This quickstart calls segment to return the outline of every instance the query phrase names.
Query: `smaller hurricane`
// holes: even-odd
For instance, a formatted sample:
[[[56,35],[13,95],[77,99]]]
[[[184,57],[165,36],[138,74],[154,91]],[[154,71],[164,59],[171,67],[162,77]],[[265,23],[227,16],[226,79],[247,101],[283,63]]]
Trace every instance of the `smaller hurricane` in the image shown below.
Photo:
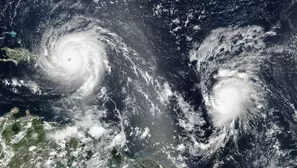
[[[218,81],[212,89],[212,93],[206,103],[213,109],[209,112],[212,116],[215,127],[220,127],[233,121],[242,116],[246,114],[246,108],[251,104],[251,100],[253,92],[253,89],[248,80],[247,74],[243,73],[239,73],[235,71],[224,70],[220,70],[218,74],[215,77]]]
[[[205,158],[210,157],[230,140],[232,140],[236,143],[239,137],[244,134],[253,132],[254,126],[264,114],[263,112],[266,107],[265,96],[266,96],[265,83],[261,77],[261,66],[265,65],[265,60],[270,57],[265,54],[266,45],[264,41],[265,37],[274,35],[274,32],[264,32],[263,28],[256,26],[220,28],[211,31],[210,35],[204,39],[202,43],[196,44],[190,53],[190,60],[195,62],[197,73],[200,77],[200,87],[202,94],[204,103],[203,108],[205,107],[208,116],[206,120],[212,125],[211,130],[209,135],[205,134],[204,129],[198,130],[199,134],[196,134],[197,138],[193,139],[193,143],[189,145],[193,155],[199,155]],[[190,132],[188,136],[192,136]]]
[[[258,107],[262,106],[262,100],[264,95],[263,84],[259,78],[260,68],[266,58],[266,56],[262,54],[265,47],[264,37],[271,35],[271,32],[265,33],[261,27],[255,26],[250,27],[242,28],[220,28],[212,31],[210,35],[199,45],[197,49],[193,49],[190,55],[192,61],[196,60],[197,62],[196,68],[201,74],[201,86],[203,97],[214,126],[216,127],[227,126],[238,120],[242,124],[249,122],[251,118],[246,116],[255,116],[254,114],[260,112]]]

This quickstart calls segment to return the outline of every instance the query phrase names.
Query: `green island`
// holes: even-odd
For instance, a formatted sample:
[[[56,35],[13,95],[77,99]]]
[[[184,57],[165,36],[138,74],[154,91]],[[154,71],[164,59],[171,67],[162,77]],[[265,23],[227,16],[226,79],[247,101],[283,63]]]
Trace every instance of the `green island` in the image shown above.
[[[11,168],[73,168],[88,167],[87,162],[93,158],[97,157],[95,149],[91,147],[95,142],[89,142],[91,145],[81,141],[81,139],[74,137],[64,139],[58,142],[48,136],[68,127],[70,125],[62,125],[56,122],[48,122],[44,121],[38,116],[30,114],[30,110],[28,108],[22,115],[18,107],[14,107],[9,112],[2,116],[0,116],[0,167]],[[121,147],[116,147],[118,148],[109,149],[105,156],[108,157],[107,168],[165,168],[164,166],[150,158],[136,158],[127,154]],[[0,58],[0,61],[5,62],[12,62],[18,65],[21,61],[25,62],[34,63],[36,60],[36,55],[33,54],[28,50],[24,48],[14,48],[2,47],[0,50],[5,51],[5,57]],[[16,33],[12,32],[11,36],[15,37]],[[0,36],[0,40],[5,38]]]
[[[32,54],[29,50],[22,48],[12,48],[4,47],[0,49],[3,51],[5,51],[7,58],[0,58],[0,61],[5,62],[11,61],[17,65],[18,63],[22,61],[27,62],[31,62],[35,61],[36,56]]]
[[[15,168],[33,168],[42,167],[65,168],[71,168],[84,167],[85,163],[94,156],[95,151],[92,151],[92,148],[86,148],[87,144],[81,142],[80,139],[74,137],[58,142],[47,137],[47,135],[67,127],[55,122],[48,122],[42,121],[40,117],[32,115],[31,116],[29,108],[25,111],[24,115],[20,114],[19,108],[14,107],[6,114],[0,118],[0,167]],[[131,168],[163,168],[165,167],[149,158],[134,158],[126,154],[119,149],[113,149],[109,150],[108,168],[120,168],[124,167]]]

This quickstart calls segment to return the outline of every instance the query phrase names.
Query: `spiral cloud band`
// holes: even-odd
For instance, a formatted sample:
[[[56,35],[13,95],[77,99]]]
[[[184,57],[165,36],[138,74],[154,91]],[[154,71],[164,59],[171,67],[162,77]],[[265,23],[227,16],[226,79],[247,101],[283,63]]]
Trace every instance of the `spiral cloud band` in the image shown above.
[[[207,107],[214,126],[219,127],[232,124],[232,121],[239,120],[241,124],[247,123],[250,117],[259,112],[258,106],[259,108],[261,106],[263,97],[262,82],[257,75],[260,71],[259,67],[262,64],[266,57],[262,55],[262,51],[265,46],[263,39],[264,37],[269,35],[269,33],[264,33],[261,27],[254,26],[250,27],[238,29],[231,28],[214,30],[209,37],[205,39],[198,49],[194,49],[191,54],[191,60],[197,60],[197,69],[202,75],[202,90]]]
[[[264,38],[273,35],[273,32],[264,32],[262,27],[256,26],[249,26],[251,27],[235,28],[231,27],[227,28],[220,28],[212,31],[208,37],[201,43],[197,43],[190,53],[190,60],[195,61],[196,69],[201,79],[200,84],[205,107],[208,117],[207,119],[213,127],[211,134],[205,135],[204,131],[200,131],[202,136],[197,136],[189,146],[193,155],[199,155],[205,158],[210,157],[232,139],[235,143],[241,135],[247,132],[253,132],[253,124],[258,121],[259,116],[266,116],[261,114],[266,107],[265,97],[267,93],[264,89],[264,82],[261,78],[261,67],[265,62],[268,57],[264,52],[265,48]],[[190,132],[188,137],[191,137]]]

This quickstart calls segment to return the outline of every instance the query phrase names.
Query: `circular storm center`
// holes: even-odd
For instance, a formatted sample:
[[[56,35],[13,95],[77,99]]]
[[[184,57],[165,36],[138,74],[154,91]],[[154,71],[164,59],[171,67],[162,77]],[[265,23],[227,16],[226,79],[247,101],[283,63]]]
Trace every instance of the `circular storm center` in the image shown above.
[[[218,88],[214,90],[215,96],[214,94],[214,99],[216,107],[219,113],[224,114],[231,116],[235,116],[239,115],[241,107],[244,103],[244,100],[246,96],[244,92],[245,89],[240,88],[240,84],[229,84],[231,85],[223,86],[221,87],[223,88]]]
[[[76,74],[83,70],[83,67],[84,61],[81,56],[79,52],[75,50],[71,50],[67,49],[61,53],[61,64],[64,66],[62,66],[65,70],[67,72],[73,75],[74,74]]]

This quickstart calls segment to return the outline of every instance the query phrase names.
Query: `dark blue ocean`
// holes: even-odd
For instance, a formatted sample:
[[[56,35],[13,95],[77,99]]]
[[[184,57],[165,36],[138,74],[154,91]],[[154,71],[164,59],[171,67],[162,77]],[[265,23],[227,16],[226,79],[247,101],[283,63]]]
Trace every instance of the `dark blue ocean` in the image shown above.
[[[257,25],[263,27],[265,31],[273,30],[277,32],[276,36],[265,39],[268,45],[286,44],[287,39],[296,34],[297,28],[297,3],[289,0],[159,0],[126,0],[104,4],[105,0],[103,0],[99,12],[91,0],[81,0],[82,7],[78,9],[71,8],[71,2],[67,2],[65,6],[52,12],[52,5],[63,1],[55,0],[48,1],[40,0],[1,0],[0,5],[0,36],[6,37],[0,40],[0,48],[5,47],[15,48],[20,47],[27,48],[32,52],[36,52],[36,44],[41,40],[43,31],[48,27],[40,25],[52,25],[51,21],[63,14],[67,19],[78,13],[87,17],[99,17],[103,22],[108,19],[108,28],[119,35],[129,47],[133,48],[137,52],[143,52],[145,46],[151,49],[150,52],[156,56],[156,68],[155,75],[167,81],[173,90],[182,94],[185,100],[197,110],[202,109],[201,116],[207,120],[209,117],[203,103],[203,98],[200,90],[195,87],[200,80],[201,74],[197,73],[195,66],[197,62],[190,62],[188,55],[193,46],[193,42],[199,43],[209,35],[212,30],[222,27],[243,27],[251,25]],[[43,95],[33,94],[26,88],[21,89],[18,93],[13,92],[4,82],[0,82],[0,115],[6,114],[12,107],[18,107],[23,111],[28,108],[32,113],[42,117],[47,121],[68,122],[69,116],[62,113],[57,113],[57,108],[52,109],[52,104],[65,96],[61,91],[54,88],[55,84],[40,77],[43,88],[48,94]],[[254,143],[262,142],[257,137],[245,135],[238,142],[237,147],[230,141],[219,152],[208,159],[201,161],[201,156],[193,156],[186,152],[182,155],[188,158],[186,162],[188,168],[213,167],[218,160],[224,160],[224,162],[220,167],[228,168],[235,167],[262,167],[251,164],[256,157],[266,157],[256,153],[253,157],[248,154]],[[32,76],[36,76],[35,66],[22,61],[17,65],[11,62],[0,62],[0,79],[11,79],[15,78],[25,80],[32,79]],[[292,104],[297,105],[296,90],[284,87],[296,85],[297,74],[287,74],[291,69],[282,68],[284,77],[282,78],[285,83],[278,83],[269,73],[275,73],[272,64],[266,68],[267,72],[263,72],[263,77],[273,85],[283,86],[284,93],[290,97]],[[281,162],[285,163],[287,159],[291,161],[295,159],[297,166],[297,141],[291,133],[283,133],[278,136],[283,148],[291,151]],[[164,122],[168,122],[182,138],[183,130],[177,126],[179,111],[176,107],[177,101],[173,98],[167,108],[172,112],[164,117]],[[290,124],[284,115],[277,113],[275,117],[275,122],[279,122],[285,130],[292,132]],[[122,83],[116,81],[117,73],[105,81],[115,93],[121,87]],[[141,33],[147,40],[143,40],[131,30],[121,27],[122,23],[128,23],[135,26]],[[121,95],[111,95],[119,110],[124,109],[124,105]],[[145,146],[136,143],[131,145],[131,153],[145,151]],[[202,127],[205,131],[204,137],[213,134],[211,122],[207,122]],[[132,124],[136,124],[149,116],[138,116],[130,120]],[[289,110],[276,102],[269,104],[274,108],[283,111]],[[162,11],[156,15],[155,9],[157,5],[162,5]],[[107,121],[115,120],[112,113],[106,116]],[[107,109],[114,109],[114,103],[106,103]],[[14,37],[6,33],[12,31],[16,32],[18,36]],[[0,58],[5,58],[5,51],[0,51]],[[199,29],[193,29],[194,25],[199,25]],[[171,22],[178,17],[179,22]],[[134,142],[132,136],[130,142]],[[229,160],[223,159],[228,156]],[[98,12],[103,14],[97,16]]]

